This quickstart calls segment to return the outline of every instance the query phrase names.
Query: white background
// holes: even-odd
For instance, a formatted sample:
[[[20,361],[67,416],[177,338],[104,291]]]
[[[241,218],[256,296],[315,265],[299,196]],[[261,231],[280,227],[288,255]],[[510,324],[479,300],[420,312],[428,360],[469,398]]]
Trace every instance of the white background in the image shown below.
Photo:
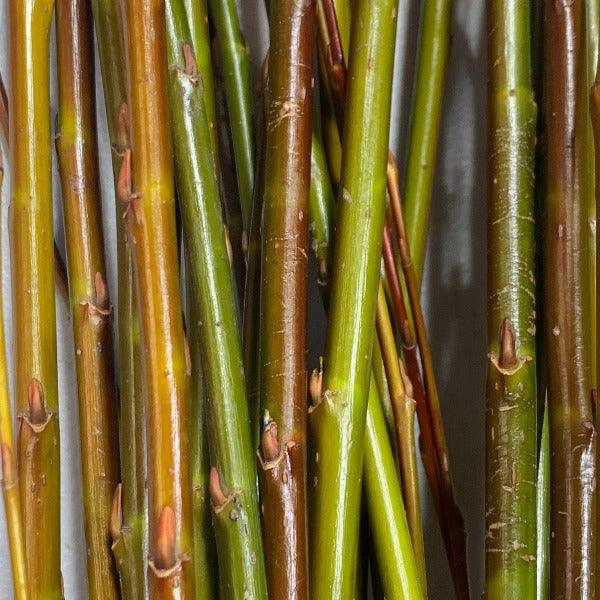
[[[429,325],[458,500],[466,519],[472,598],[480,596],[483,577],[484,421],[486,262],[486,64],[485,1],[455,0],[451,52],[444,109],[423,300]],[[77,410],[72,338],[67,306],[58,296],[57,303],[61,444],[62,567],[67,600],[86,599],[85,549],[83,536]],[[420,0],[400,0],[392,122],[391,146],[404,158],[409,116]],[[115,275],[114,197],[100,74],[96,71],[106,247],[109,259],[109,282],[114,300],[116,296]],[[445,600],[452,597],[452,589],[429,492],[423,485],[423,500],[429,591],[431,600]],[[262,0],[239,0],[244,29],[256,64],[265,51],[266,29]],[[9,253],[6,217],[9,200],[9,177],[5,177],[5,185],[2,191],[2,260],[6,321],[9,353],[12,347],[11,304],[9,289]],[[9,555],[0,496],[0,600],[12,598]],[[10,86],[8,79],[7,0],[0,0],[0,70],[6,85]],[[62,242],[60,188],[55,170],[54,188],[57,237]],[[321,316],[317,315],[311,329],[310,343],[318,346],[322,332]],[[57,106],[53,64],[52,115],[56,114]]]

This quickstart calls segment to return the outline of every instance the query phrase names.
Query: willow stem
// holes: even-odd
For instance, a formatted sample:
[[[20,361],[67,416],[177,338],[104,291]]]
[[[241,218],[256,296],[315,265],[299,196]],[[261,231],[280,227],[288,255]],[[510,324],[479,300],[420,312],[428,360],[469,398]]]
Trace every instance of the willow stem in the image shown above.
[[[537,547],[536,600],[545,600],[549,599],[550,577],[550,492],[551,488],[550,475],[550,450],[548,406],[545,402],[544,407],[540,449],[538,459],[537,486],[536,493]]]
[[[137,600],[147,596],[146,568],[147,538],[145,432],[145,417],[139,323],[135,296],[131,248],[127,241],[126,225],[121,204],[116,202],[116,224],[118,275],[117,329],[119,366],[119,399],[120,403],[119,430],[122,485],[115,492],[111,521],[113,532],[113,550],[121,583],[121,593],[124,600]],[[122,161],[129,143],[129,122],[127,106],[125,47],[123,37],[122,13],[119,7],[119,0],[92,0],[95,31],[102,75],[109,136],[112,152],[113,172],[116,186]]]
[[[256,496],[256,464],[251,441],[234,286],[223,225],[216,167],[213,155],[204,143],[209,131],[195,60],[180,0],[169,0],[167,6],[168,57],[171,68],[169,85],[176,165],[177,184],[190,268],[191,300],[199,319],[190,326],[192,335],[198,335],[202,353],[207,402],[206,406],[211,460],[208,487],[211,500],[219,563],[220,586],[227,597],[237,598],[247,594],[254,598],[266,598],[266,592],[258,500]]]
[[[429,218],[441,121],[446,73],[450,44],[450,32],[453,0],[424,0],[422,4],[421,23],[415,82],[407,159],[406,177],[404,184],[404,199],[406,210],[406,221],[408,237],[411,241],[411,250],[418,280],[420,284],[425,258]]]
[[[390,392],[394,414],[402,490],[413,547],[419,571],[421,588],[424,596],[426,596],[427,584],[418,473],[417,469],[414,430],[415,401],[413,395],[413,387],[402,366],[397,353],[392,325],[383,288],[380,285],[378,296],[376,326]]]
[[[391,447],[387,435],[385,419],[374,378],[371,378],[367,413],[364,467],[364,490],[379,572],[383,589],[388,600],[416,600],[427,597],[421,588],[420,568],[413,552],[411,537],[402,498],[402,494]]]
[[[216,163],[219,164],[218,133],[216,98],[213,64],[209,26],[207,0],[184,0],[190,34],[199,76],[201,77],[203,102],[209,126],[209,135]]]
[[[596,238],[597,220],[595,186],[595,167],[593,126],[591,120],[591,115],[588,111],[588,118],[586,152],[587,184],[586,191],[588,202],[587,226],[588,244],[588,260],[590,311],[590,324],[591,340],[596,340],[597,317],[596,302]],[[586,10],[587,77],[588,89],[594,85],[596,76],[599,47],[600,5],[600,0],[587,0],[585,4]],[[597,350],[596,343],[591,343],[590,348],[590,361],[592,389],[597,389],[597,360],[596,356]]]
[[[312,122],[312,55],[315,19],[313,2],[286,1],[272,3],[265,154],[265,172],[261,235],[260,346],[260,400],[261,434],[259,475],[269,597],[282,600],[308,598],[307,518],[306,509],[306,345],[309,192],[310,185]]]
[[[350,55],[351,70],[348,79],[346,118],[348,126],[344,128],[344,149],[331,294],[329,321],[326,339],[324,384],[321,399],[313,408],[316,430],[314,449],[322,459],[315,465],[315,484],[313,490],[313,545],[311,557],[311,596],[317,600],[334,597],[344,600],[351,597],[357,556],[360,507],[360,487],[346,484],[361,473],[364,451],[364,437],[371,364],[372,332],[374,327],[385,204],[385,168],[388,142],[393,54],[388,49],[394,46],[397,4],[394,0],[371,1],[359,0],[356,5]],[[350,272],[341,265],[353,265]]]
[[[537,111],[533,95],[531,72],[530,3],[519,0],[495,0],[488,5],[488,25],[490,52],[488,61],[490,129],[488,204],[488,346],[486,484],[486,595],[490,600],[511,597],[534,597],[536,588],[536,530],[537,412],[535,333],[535,223],[534,173]]]
[[[421,395],[420,381],[412,352],[407,353],[407,363],[413,375],[419,400],[425,398],[426,406],[419,402],[418,416],[423,436],[423,458],[436,505],[456,591],[460,598],[469,598],[465,533],[462,515],[455,501],[435,379],[415,275],[403,220],[398,181],[398,170],[392,152],[388,154],[387,175],[387,187],[394,220],[404,256],[402,263],[413,320],[417,320],[416,326],[417,340],[422,359],[423,373],[426,389]],[[332,0],[322,0],[321,8],[324,25],[320,27],[321,46],[328,48],[327,69],[335,103],[339,126],[343,125],[345,91],[347,78],[340,32]],[[410,315],[402,305],[397,271],[387,255],[391,251],[389,237],[384,229],[384,260],[391,283],[396,283],[394,306],[398,309],[397,316],[406,347],[410,348],[412,344],[412,334],[410,330]],[[436,461],[433,457],[432,439],[435,442]]]
[[[58,425],[58,398],[54,274],[52,261],[47,260],[53,253],[53,235],[49,77],[49,35],[54,3],[50,0],[29,0],[24,2],[11,2],[9,6],[11,93],[10,131],[12,200],[11,211],[13,290],[13,319],[15,335],[16,394],[20,420],[19,443],[19,464],[28,579],[32,598],[61,597],[60,550],[60,463]]]
[[[216,30],[223,70],[224,85],[232,139],[243,228],[247,233],[250,227],[254,182],[255,154],[252,112],[251,78],[249,52],[241,31],[235,0],[209,0],[210,14]]]
[[[26,552],[21,507],[20,488],[14,443],[13,424],[6,358],[6,345],[4,327],[2,295],[0,292],[0,464],[2,468],[2,478],[1,482],[12,569],[14,594],[15,600],[27,600],[29,596],[29,588],[26,571]],[[2,189],[4,170],[1,150],[0,153],[0,194]],[[0,269],[0,281],[2,279]]]
[[[148,565],[151,598],[174,598],[194,596],[190,556],[192,551],[191,486],[189,472],[189,360],[186,356],[179,288],[178,252],[175,219],[175,200],[167,92],[167,53],[164,6],[160,0],[132,0],[124,4],[124,27],[129,69],[129,110],[131,133],[131,149],[126,150],[119,177],[119,201],[123,204],[133,259],[145,364],[144,385],[147,395],[146,415],[150,545]]]
[[[59,96],[59,131],[56,142],[62,185],[64,218],[68,261],[70,302],[76,358],[83,482],[83,493],[88,574],[88,594],[91,599],[108,600],[118,597],[118,584],[109,542],[109,530],[113,491],[119,480],[119,451],[115,425],[117,421],[116,391],[114,386],[110,310],[104,255],[96,134],[96,114],[92,17],[90,4],[79,0],[56,0],[57,43]]]
[[[595,485],[596,437],[593,419],[589,365],[588,292],[586,219],[587,212],[585,156],[588,97],[585,34],[585,8],[582,0],[565,3],[546,0],[545,5],[545,71],[547,150],[544,256],[545,310],[545,334],[548,358],[548,391],[551,455],[551,597],[592,597],[595,584]]]

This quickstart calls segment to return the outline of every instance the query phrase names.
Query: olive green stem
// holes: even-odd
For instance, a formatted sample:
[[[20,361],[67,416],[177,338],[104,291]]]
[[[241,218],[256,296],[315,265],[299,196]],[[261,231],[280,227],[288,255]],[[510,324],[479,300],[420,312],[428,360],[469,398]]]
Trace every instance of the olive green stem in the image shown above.
[[[370,462],[365,458],[363,476],[370,487],[377,490],[370,512],[372,521],[372,534],[376,541],[377,558],[386,568],[384,583],[386,598],[421,597],[418,571],[411,542],[404,550],[397,540],[408,539],[405,535],[408,528],[401,494],[395,497],[394,490],[400,489],[398,476],[395,465],[391,463],[391,469],[376,469],[377,465],[384,466],[386,462]],[[379,425],[377,436],[368,426],[365,441],[367,453],[371,452],[374,457],[393,455],[390,439],[396,439],[395,422],[379,341],[373,346],[373,379],[376,383],[375,390],[370,384],[367,423],[371,417],[375,423],[381,421],[375,412],[383,412],[389,438],[381,432]],[[325,260],[332,261],[331,245],[333,241],[333,198],[326,193],[319,202],[311,202],[309,210],[313,245]],[[329,273],[329,266],[319,263],[319,281],[324,301],[327,305],[328,281],[322,278],[322,272]],[[327,171],[315,170],[311,173],[311,184],[315,184],[315,177],[328,177]],[[315,189],[330,189],[330,183],[326,180],[317,182]],[[320,385],[316,391],[311,388],[311,397],[320,398]],[[310,381],[323,377],[318,370]],[[390,561],[389,550],[392,546],[394,559]],[[320,238],[315,238],[315,232],[323,232]],[[379,410],[373,403],[381,404]]]
[[[5,515],[12,569],[14,596],[16,600],[27,600],[29,596],[29,588],[26,571],[26,551],[21,508],[20,489],[14,441],[13,424],[6,358],[6,347],[3,312],[2,294],[0,292],[0,464],[2,468],[2,479],[1,484],[3,496]],[[1,195],[4,171],[2,155],[0,150],[0,193]],[[0,269],[0,281],[2,279]]]
[[[18,462],[28,576],[31,598],[59,598],[61,594],[60,551],[60,468],[58,421],[58,393],[56,345],[55,289],[53,263],[47,259],[53,255],[53,231],[49,62],[49,37],[54,3],[50,0],[29,0],[9,3],[11,107],[10,115],[11,183],[12,187],[11,228],[13,291],[13,321],[15,337],[16,395],[20,421]]]
[[[490,133],[488,203],[488,346],[486,478],[486,597],[491,600],[512,597],[534,597],[536,588],[536,538],[537,406],[535,338],[535,236],[534,175],[537,111],[533,96],[531,70],[530,3],[522,0],[494,0],[488,4],[489,57],[488,61]]]
[[[367,414],[364,465],[364,492],[378,565],[378,569],[386,599],[391,600],[416,600],[427,597],[420,587],[419,567],[413,551],[410,532],[406,518],[401,489],[391,446],[387,434],[385,418],[374,378],[371,378]]]
[[[91,599],[106,600],[118,598],[118,582],[109,543],[109,530],[113,491],[119,480],[119,451],[117,433],[117,400],[114,382],[109,298],[106,281],[96,135],[96,114],[92,17],[90,4],[81,0],[57,0],[57,40],[59,99],[59,122],[56,143],[61,179],[69,277],[70,306],[75,348],[79,409],[86,544],[87,548],[88,594]]]
[[[166,3],[168,51],[170,68],[169,91],[173,131],[177,185],[189,263],[190,297],[199,320],[189,325],[199,339],[202,354],[211,465],[208,487],[212,505],[218,556],[221,594],[227,598],[239,598],[247,594],[254,598],[266,598],[266,588],[258,503],[256,492],[256,463],[251,441],[245,383],[243,375],[241,343],[238,328],[234,287],[224,232],[215,159],[204,142],[209,130],[197,68],[181,0],[170,0]]]
[[[329,175],[326,156],[322,141],[317,133],[315,125],[315,120],[313,116],[313,131],[311,149],[310,189],[309,204],[309,228],[311,236],[311,247],[314,252],[317,263],[318,273],[318,282],[321,287],[326,287],[329,281],[329,267],[332,257],[330,256],[332,245],[331,232],[326,223],[333,221],[333,209],[335,202],[335,198]]]
[[[442,113],[446,71],[449,56],[451,19],[453,0],[423,0],[421,7],[421,22],[415,82],[404,188],[405,214],[408,238],[411,242],[411,251],[419,283],[420,282],[424,265],[428,231],[428,225],[434,178]]]
[[[216,163],[219,164],[218,135],[216,97],[209,25],[207,0],[184,0],[192,44],[199,75],[202,81],[203,99],[206,115],[210,130],[210,138]]]
[[[142,389],[142,368],[139,323],[135,296],[131,248],[127,241],[127,235],[122,206],[116,201],[116,227],[118,274],[117,330],[119,366],[119,397],[120,403],[119,430],[122,485],[115,492],[111,522],[113,531],[113,550],[121,582],[121,593],[124,600],[136,600],[146,597],[146,576],[147,534],[144,395]],[[109,136],[112,152],[113,172],[116,184],[122,161],[129,142],[129,122],[127,106],[125,47],[123,37],[122,12],[119,7],[119,0],[92,0],[97,45],[102,75]]]
[[[244,231],[249,232],[253,196],[255,163],[254,130],[252,115],[251,75],[249,52],[241,31],[235,0],[209,0],[210,14],[215,27],[220,51],[220,57],[223,67],[223,76],[230,128],[232,138],[239,197]]]
[[[393,64],[393,54],[388,49],[394,46],[397,4],[394,0],[371,1],[359,0],[356,4],[350,54],[343,161],[333,269],[330,310],[325,353],[325,371],[322,397],[312,408],[316,422],[314,450],[321,458],[315,466],[315,484],[313,488],[313,544],[311,556],[311,596],[317,600],[334,597],[344,600],[351,598],[354,585],[353,572],[357,562],[360,504],[360,487],[347,484],[362,473],[365,425],[371,365],[372,333],[374,327],[385,204],[385,178]],[[349,272],[342,265],[353,265]]]
[[[189,341],[192,370],[190,396],[192,406],[191,411],[191,440],[190,444],[192,489],[193,547],[193,573],[195,594],[202,598],[218,598],[218,570],[216,544],[212,521],[212,511],[208,487],[210,463],[206,408],[206,391],[203,378],[203,354],[200,338],[196,324],[201,320],[192,301],[193,293],[192,283],[187,283],[188,301],[188,325],[190,330]]]

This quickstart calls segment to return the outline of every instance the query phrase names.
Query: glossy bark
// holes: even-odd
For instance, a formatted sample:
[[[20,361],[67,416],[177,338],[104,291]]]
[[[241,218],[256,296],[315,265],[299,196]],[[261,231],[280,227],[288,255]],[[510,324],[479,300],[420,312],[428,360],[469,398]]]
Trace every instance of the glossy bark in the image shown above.
[[[103,245],[101,204],[98,168],[92,15],[90,4],[84,0],[58,0],[56,4],[57,42],[59,97],[59,128],[56,143],[62,187],[63,209],[67,251],[71,317],[73,331],[78,393],[86,544],[87,548],[88,594],[91,599],[108,600],[118,598],[118,582],[110,547],[110,520],[113,492],[119,480],[119,450],[117,434],[117,399],[114,383],[110,310]]]
[[[547,149],[544,252],[545,334],[548,358],[548,392],[551,456],[551,597],[592,598],[595,590],[595,493],[596,433],[594,427],[589,366],[588,293],[586,218],[587,213],[585,144],[586,140],[587,85],[584,1],[559,2],[546,0],[545,5],[545,73]]]
[[[10,116],[10,131],[12,200],[10,209],[13,288],[13,321],[15,333],[16,395],[20,421],[19,438],[19,463],[28,578],[32,598],[61,598],[60,556],[60,462],[58,424],[58,393],[56,347],[55,295],[53,262],[47,258],[53,255],[53,215],[52,204],[49,57],[49,36],[54,3],[50,0],[29,0],[9,3],[11,107]]]
[[[276,599],[308,598],[308,582],[306,488],[306,346],[309,198],[311,170],[312,105],[312,53],[314,38],[315,15],[313,2],[286,1],[272,3],[270,17],[272,22],[268,73],[265,166],[261,235],[260,348],[260,407],[261,434],[259,474],[269,597]]]
[[[191,561],[191,495],[189,455],[189,366],[186,356],[180,298],[172,155],[167,94],[168,71],[164,3],[159,0],[134,0],[123,3],[125,40],[129,71],[128,89],[131,147],[126,152],[119,175],[119,199],[123,204],[132,250],[144,361],[144,388],[147,394],[146,413],[149,543],[148,575],[151,598],[194,597]]]

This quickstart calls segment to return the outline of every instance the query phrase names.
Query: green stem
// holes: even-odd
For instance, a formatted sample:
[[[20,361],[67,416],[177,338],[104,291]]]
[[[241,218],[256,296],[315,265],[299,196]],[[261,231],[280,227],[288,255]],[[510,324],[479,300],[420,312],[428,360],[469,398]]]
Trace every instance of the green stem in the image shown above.
[[[391,468],[387,468],[388,460],[370,462],[365,460],[363,468],[363,475],[377,499],[370,511],[374,522],[372,526],[373,537],[378,536],[376,544],[378,559],[386,565],[385,587],[387,599],[421,597],[419,581],[419,574],[411,542],[407,545],[398,544],[398,540],[405,540],[408,527],[401,493],[395,494],[400,486],[395,464]],[[373,348],[373,379],[376,383],[376,390],[370,387],[367,419],[371,418],[375,424],[381,421],[375,412],[384,410],[387,436],[383,434],[379,425],[373,429],[367,428],[365,442],[367,451],[375,457],[393,455],[390,439],[395,439],[395,421],[380,347],[378,339]],[[325,195],[320,202],[310,203],[310,213],[311,231],[323,231],[322,246],[318,245],[324,256],[331,262],[332,256],[331,248],[333,233],[333,199]],[[320,279],[322,295],[326,305],[328,280]],[[326,172],[313,170],[311,178],[314,184],[314,177],[328,177]],[[328,181],[321,181],[314,188],[327,190],[331,187]],[[311,394],[318,400],[321,391],[311,390]],[[396,548],[393,553],[394,559],[390,560],[389,548]],[[317,371],[313,377],[318,378],[321,374]],[[372,404],[376,403],[382,406],[378,409]],[[313,247],[317,246],[314,238]]]
[[[313,490],[313,545],[311,557],[311,596],[317,600],[335,597],[344,600],[351,597],[357,556],[360,508],[360,486],[346,484],[361,474],[364,449],[364,436],[371,364],[372,334],[375,318],[385,203],[386,165],[393,65],[393,54],[388,49],[394,47],[397,3],[393,0],[357,0],[350,52],[343,162],[329,320],[325,354],[325,375],[322,398],[313,408],[316,433],[313,450],[321,457],[315,468],[315,484]],[[349,272],[343,265],[353,265]]]
[[[595,495],[594,491],[596,446],[589,368],[589,328],[586,219],[587,215],[585,156],[588,99],[585,38],[585,9],[583,0],[562,3],[546,0],[545,5],[545,74],[547,145],[546,195],[544,248],[545,316],[545,335],[547,350],[551,461],[551,597],[593,597],[595,584]]]
[[[224,86],[232,138],[243,228],[248,232],[250,227],[254,181],[255,154],[252,109],[251,78],[249,53],[241,31],[235,0],[209,0],[210,14],[215,26],[223,69]]]
[[[252,448],[242,362],[241,342],[238,330],[234,286],[225,240],[215,161],[210,149],[202,142],[207,138],[209,126],[203,106],[202,92],[181,0],[171,0],[166,3],[169,64],[174,65],[170,72],[169,84],[178,192],[190,269],[191,299],[198,316],[198,321],[190,324],[201,345],[207,402],[206,412],[210,441],[211,468],[209,482],[219,563],[220,589],[223,598],[242,598],[245,594],[258,599],[266,597],[264,566],[256,483],[255,455]]]
[[[49,60],[49,38],[54,2],[50,0],[28,0],[9,4],[11,107],[10,119],[11,179],[12,188],[11,227],[13,290],[13,320],[15,339],[16,395],[20,419],[19,442],[19,465],[28,579],[32,598],[59,598],[61,594],[60,549],[60,464],[58,421],[58,392],[56,342],[55,291],[53,262],[53,232]]]
[[[209,444],[207,427],[206,402],[206,391],[203,378],[203,357],[201,341],[196,324],[201,320],[193,300],[193,287],[189,282],[187,286],[188,302],[188,315],[190,355],[192,367],[192,373],[190,394],[191,402],[191,461],[192,483],[193,553],[193,565],[194,587],[196,595],[201,598],[218,598],[218,569],[215,539],[212,523],[212,513],[208,489],[208,478],[210,467]],[[190,267],[188,258],[188,272]]]
[[[192,44],[199,75],[202,82],[204,107],[209,126],[209,134],[216,163],[219,164],[218,133],[216,98],[213,64],[209,26],[207,0],[184,0]]]
[[[412,114],[410,130],[404,191],[405,214],[408,238],[411,242],[411,251],[418,279],[421,280],[425,257],[430,209],[441,121],[446,71],[450,45],[450,33],[452,6],[452,0],[423,0],[422,5],[421,24]]]
[[[310,189],[309,204],[309,226],[311,237],[311,247],[315,254],[318,270],[318,284],[323,287],[327,286],[329,279],[329,272],[328,267],[331,262],[330,254],[332,243],[330,230],[327,224],[333,219],[333,209],[335,202],[335,198],[329,175],[326,157],[322,142],[316,131],[314,116],[313,118],[313,131],[311,149]]]
[[[413,551],[410,532],[406,518],[400,485],[397,474],[393,454],[387,433],[385,418],[374,378],[371,377],[366,424],[366,434],[364,464],[364,487],[366,502],[382,585],[387,600],[416,600],[426,597],[420,587],[419,568]]]
[[[376,324],[378,337],[391,397],[394,414],[396,444],[398,449],[398,460],[403,496],[412,543],[419,571],[421,591],[426,595],[427,585],[418,472],[417,468],[415,439],[414,435],[415,403],[412,385],[402,367],[397,353],[393,329],[383,288],[379,286]]]
[[[533,96],[531,74],[530,3],[522,0],[494,0],[489,4],[488,27],[490,44],[489,65],[489,100],[490,122],[488,232],[488,343],[486,490],[486,595],[490,600],[511,597],[534,597],[536,586],[536,507],[537,404],[535,337],[535,286],[534,175],[537,111]]]
[[[135,296],[131,248],[127,241],[126,224],[123,218],[123,209],[117,201],[115,210],[116,226],[118,273],[118,299],[117,328],[119,367],[119,398],[120,404],[119,427],[122,487],[116,491],[113,518],[113,550],[121,582],[121,593],[124,600],[137,600],[146,596],[146,573],[145,558],[147,551],[146,475],[145,458],[145,417],[139,323]],[[129,129],[125,80],[126,72],[122,17],[118,0],[93,0],[94,24],[103,82],[109,137],[111,143],[115,186],[125,151],[129,143]]]
[[[91,599],[109,600],[118,598],[118,583],[109,543],[109,530],[113,491],[119,480],[119,453],[117,431],[117,403],[114,381],[109,299],[106,278],[98,168],[92,15],[90,5],[80,0],[56,0],[57,45],[59,96],[59,130],[56,143],[61,178],[69,279],[70,304],[75,348],[78,392],[86,543],[87,549],[88,594]]]

